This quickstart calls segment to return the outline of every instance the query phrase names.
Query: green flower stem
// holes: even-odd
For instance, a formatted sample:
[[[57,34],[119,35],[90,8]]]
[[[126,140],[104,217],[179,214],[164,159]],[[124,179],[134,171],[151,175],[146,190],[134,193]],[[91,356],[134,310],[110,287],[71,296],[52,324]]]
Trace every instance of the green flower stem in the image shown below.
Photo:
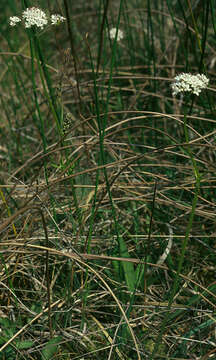
[[[31,77],[33,89],[33,91],[35,103],[36,108],[40,122],[40,126],[41,126],[40,132],[42,139],[43,144],[44,152],[46,152],[46,138],[44,132],[44,124],[40,110],[40,109],[37,96],[37,88],[35,78],[35,67],[34,63],[35,51],[34,44],[32,40],[32,38],[29,39],[30,43],[31,61]]]
[[[36,57],[37,62],[44,93],[46,97],[55,120],[59,134],[62,134],[61,124],[59,119],[58,114],[57,106],[54,93],[51,84],[51,82],[47,68],[40,46],[39,40],[34,30],[31,29],[28,33],[29,37],[31,53],[32,65],[32,80],[35,103],[40,122],[41,128],[41,134],[43,143],[44,153],[46,152],[46,146],[47,146],[44,126],[44,122],[41,114],[40,109],[38,102],[35,78],[34,57]],[[76,209],[77,210],[80,226],[82,222],[81,214],[78,203],[74,186],[74,181],[72,178],[71,185],[72,191]],[[44,163],[46,183],[48,184],[48,178],[46,168],[46,163]]]
[[[61,135],[62,131],[61,130],[61,126],[55,97],[54,90],[52,86],[51,81],[47,67],[40,46],[39,40],[34,31],[32,31],[33,39],[36,52],[36,56],[41,79],[44,91],[44,93],[46,97],[53,115],[60,135]],[[46,86],[45,84],[46,81]]]

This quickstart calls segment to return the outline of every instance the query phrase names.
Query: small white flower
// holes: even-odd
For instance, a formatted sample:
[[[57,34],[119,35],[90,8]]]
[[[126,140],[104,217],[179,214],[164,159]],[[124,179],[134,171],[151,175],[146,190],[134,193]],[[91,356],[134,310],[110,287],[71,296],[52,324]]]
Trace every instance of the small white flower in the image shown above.
[[[110,38],[113,39],[115,39],[116,34],[117,30],[117,28],[112,28],[109,33],[110,34]],[[118,41],[122,40],[124,36],[123,31],[119,29],[118,28],[117,41]]]
[[[43,29],[46,24],[47,26],[48,21],[45,12],[38,8],[32,7],[30,8],[28,8],[24,11],[23,12],[22,16],[24,20],[25,26],[26,28],[30,28],[33,26],[39,27],[39,28]]]
[[[20,18],[16,16],[13,16],[9,18],[10,23],[9,21],[10,25],[11,26],[16,26],[17,24],[18,23],[22,20]]]
[[[58,14],[54,14],[52,15],[51,16],[51,24],[53,25],[57,25],[62,22],[66,20],[66,18]]]
[[[181,73],[174,78],[174,81],[171,86],[172,90],[172,95],[175,96],[179,93],[186,92],[190,92],[198,96],[200,94],[201,90],[207,88],[209,81],[209,79],[203,74],[191,75],[193,74],[187,73]]]

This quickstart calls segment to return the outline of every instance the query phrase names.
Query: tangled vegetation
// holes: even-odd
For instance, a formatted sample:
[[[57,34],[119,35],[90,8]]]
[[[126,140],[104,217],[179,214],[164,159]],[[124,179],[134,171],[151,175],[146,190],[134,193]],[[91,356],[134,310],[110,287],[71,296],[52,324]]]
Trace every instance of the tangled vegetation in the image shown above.
[[[0,4],[1,28],[1,60],[0,190],[1,232],[0,253],[0,360],[27,359],[33,360],[136,359],[193,359],[206,360],[216,358],[215,320],[216,292],[215,272],[216,170],[215,123],[216,5],[213,0],[95,0],[89,1],[43,0],[2,0]]]

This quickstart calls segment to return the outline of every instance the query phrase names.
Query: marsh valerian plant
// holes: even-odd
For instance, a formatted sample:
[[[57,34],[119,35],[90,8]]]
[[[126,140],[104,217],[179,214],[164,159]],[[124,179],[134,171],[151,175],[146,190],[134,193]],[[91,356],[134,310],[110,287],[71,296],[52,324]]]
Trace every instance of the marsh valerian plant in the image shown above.
[[[178,290],[179,286],[180,274],[182,270],[183,264],[191,230],[192,228],[197,203],[200,190],[200,186],[201,176],[197,164],[196,160],[190,147],[189,135],[188,131],[187,118],[187,106],[191,96],[195,95],[199,96],[201,90],[206,89],[210,80],[203,74],[194,75],[187,73],[183,73],[176,76],[171,86],[172,90],[172,95],[175,96],[178,94],[185,96],[184,121],[184,133],[186,145],[186,149],[185,150],[191,160],[195,179],[195,185],[194,196],[192,202],[191,210],[183,241],[182,243],[180,257],[178,263],[177,269],[174,280],[173,286],[169,297],[168,306],[168,310],[161,325],[161,329],[157,338],[150,360],[154,359],[159,347],[166,326],[170,318],[170,310],[176,294]]]
[[[66,20],[66,18],[59,14],[55,14],[49,15],[41,9],[36,7],[27,7],[22,13],[20,17],[16,16],[9,17],[9,22],[10,26],[14,27],[18,24],[23,24],[26,29],[30,31],[27,32],[29,38],[30,44],[32,63],[32,76],[33,88],[35,96],[36,107],[41,124],[43,144],[44,144],[44,150],[46,147],[46,140],[43,134],[43,123],[38,104],[37,103],[36,86],[35,79],[34,58],[36,58],[41,79],[45,94],[47,99],[56,122],[60,134],[61,132],[60,122],[57,109],[56,102],[52,86],[51,81],[40,45],[39,37],[36,35],[38,34],[36,30],[43,30],[46,26],[51,25],[58,25]],[[45,85],[46,82],[47,88]]]

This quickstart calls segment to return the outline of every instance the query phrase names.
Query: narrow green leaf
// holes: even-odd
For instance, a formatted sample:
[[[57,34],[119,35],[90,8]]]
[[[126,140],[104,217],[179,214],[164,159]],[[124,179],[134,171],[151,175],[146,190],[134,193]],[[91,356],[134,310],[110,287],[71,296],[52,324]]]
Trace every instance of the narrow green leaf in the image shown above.
[[[33,343],[34,342],[30,340],[27,340],[23,341],[16,343],[16,348],[20,350],[24,349],[28,349],[28,348],[32,347]]]
[[[136,282],[136,276],[133,263],[127,262],[122,262],[122,265],[124,272],[125,279],[128,287],[131,292],[133,292],[135,288]],[[130,258],[127,248],[127,247],[122,237],[119,237],[120,247],[120,251],[121,257]]]

